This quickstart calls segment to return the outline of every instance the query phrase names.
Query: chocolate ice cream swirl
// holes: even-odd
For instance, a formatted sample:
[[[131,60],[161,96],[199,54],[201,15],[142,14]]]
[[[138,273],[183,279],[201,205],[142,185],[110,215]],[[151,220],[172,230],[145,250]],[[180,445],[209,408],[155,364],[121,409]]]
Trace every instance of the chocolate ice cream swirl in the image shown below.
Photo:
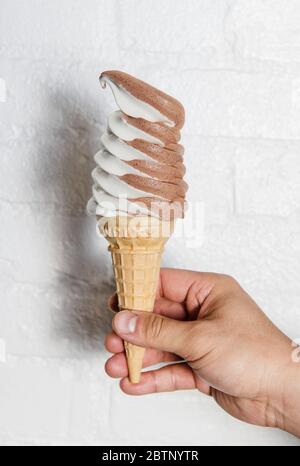
[[[185,167],[183,163],[183,146],[179,144],[180,138],[180,130],[184,123],[184,109],[180,102],[146,83],[120,71],[104,71],[99,78],[103,87],[110,86],[120,110],[115,111],[109,116],[107,130],[101,138],[103,147],[95,156],[97,166],[92,174],[94,183],[93,190],[93,197],[90,201],[88,207],[90,212],[100,216],[108,216],[121,214],[130,215],[153,215],[167,220],[179,217],[183,217],[186,192],[188,188],[183,179],[185,172]]]

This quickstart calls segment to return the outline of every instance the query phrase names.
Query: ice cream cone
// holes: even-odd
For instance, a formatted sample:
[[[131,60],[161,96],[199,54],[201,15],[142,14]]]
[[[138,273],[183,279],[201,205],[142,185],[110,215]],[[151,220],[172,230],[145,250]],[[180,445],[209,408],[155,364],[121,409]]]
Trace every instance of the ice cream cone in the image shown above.
[[[119,309],[137,310],[151,312],[153,311],[159,278],[161,259],[165,243],[173,232],[173,222],[165,222],[152,217],[124,217],[118,216],[111,218],[101,218],[98,225],[101,233],[106,237],[112,257],[118,297]],[[130,382],[139,383],[145,349],[125,341],[125,348]]]
[[[184,108],[178,100],[145,82],[118,70],[108,70],[101,73],[100,82],[103,88],[109,86],[119,109],[111,113],[108,119],[107,128],[101,138],[102,146],[95,156],[96,166],[92,173],[93,185],[93,195],[88,204],[88,212],[97,217],[99,230],[107,238],[112,257],[120,311],[124,309],[153,312],[159,276],[161,258],[165,243],[173,232],[174,220],[184,217],[186,192],[188,187],[184,180],[185,168],[183,161],[184,148],[180,143],[180,132],[184,124],[185,114]],[[125,342],[130,381],[134,383],[139,381],[143,361],[144,349]]]

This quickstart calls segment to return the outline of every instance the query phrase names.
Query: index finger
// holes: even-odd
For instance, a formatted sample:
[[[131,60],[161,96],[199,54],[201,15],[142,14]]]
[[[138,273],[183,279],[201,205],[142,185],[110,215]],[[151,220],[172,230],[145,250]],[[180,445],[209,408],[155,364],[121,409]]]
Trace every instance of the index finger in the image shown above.
[[[186,304],[187,311],[192,311],[193,301],[197,302],[198,305],[202,305],[204,301],[214,287],[218,276],[217,274],[191,271],[186,270],[163,268],[160,273],[160,283],[158,291],[159,295],[171,301],[183,304]]]

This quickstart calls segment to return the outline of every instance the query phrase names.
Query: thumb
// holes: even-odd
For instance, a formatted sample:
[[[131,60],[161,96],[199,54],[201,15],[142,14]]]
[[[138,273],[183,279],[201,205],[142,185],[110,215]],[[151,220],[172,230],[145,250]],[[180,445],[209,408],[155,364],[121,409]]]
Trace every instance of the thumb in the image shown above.
[[[191,341],[190,336],[191,330],[198,322],[185,321],[179,321],[164,317],[160,315],[148,312],[134,311],[129,311],[125,310],[118,313],[113,320],[113,327],[116,333],[126,341],[137,345],[174,353],[183,357],[187,354],[189,344]]]

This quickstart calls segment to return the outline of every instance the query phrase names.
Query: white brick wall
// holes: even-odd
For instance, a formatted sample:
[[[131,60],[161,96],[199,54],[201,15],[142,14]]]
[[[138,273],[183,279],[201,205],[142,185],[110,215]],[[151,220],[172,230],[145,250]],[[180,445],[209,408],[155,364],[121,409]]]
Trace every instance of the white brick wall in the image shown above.
[[[206,206],[205,242],[197,251],[186,249],[183,239],[172,238],[163,261],[167,265],[233,273],[257,300],[276,323],[292,337],[300,337],[299,289],[300,261],[300,67],[299,43],[300,1],[293,0],[188,0],[184,3],[180,0],[25,0],[2,0],[0,8],[0,89],[6,84],[6,99],[0,95],[0,143],[1,157],[0,188],[0,279],[1,302],[0,325],[0,444],[170,444],[298,444],[297,440],[283,433],[244,425],[230,418],[206,398],[196,393],[175,393],[135,399],[123,395],[115,382],[104,376],[103,365],[106,357],[102,339],[110,324],[110,315],[106,308],[106,298],[114,289],[106,243],[96,238],[94,220],[85,217],[85,205],[91,190],[90,170],[107,114],[114,106],[109,93],[101,92],[97,79],[101,70],[111,68],[123,69],[157,85],[181,99],[188,110],[184,138],[191,202],[202,201]]]

